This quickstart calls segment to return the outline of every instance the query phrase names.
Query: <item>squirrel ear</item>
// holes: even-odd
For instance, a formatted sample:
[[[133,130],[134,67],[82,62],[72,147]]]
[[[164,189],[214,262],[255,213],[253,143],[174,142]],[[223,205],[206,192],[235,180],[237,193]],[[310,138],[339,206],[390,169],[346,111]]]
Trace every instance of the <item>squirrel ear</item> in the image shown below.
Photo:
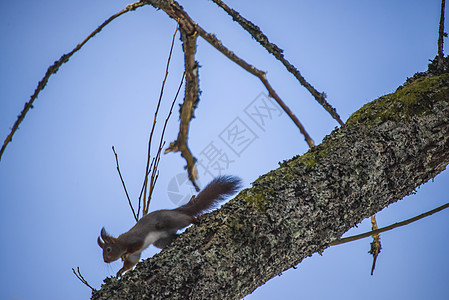
[[[101,230],[101,234],[100,232],[101,237],[105,243],[112,243],[113,241],[115,239],[108,234],[107,233],[104,227]]]
[[[103,249],[104,248],[104,244],[100,237],[98,237],[97,242],[99,246]]]

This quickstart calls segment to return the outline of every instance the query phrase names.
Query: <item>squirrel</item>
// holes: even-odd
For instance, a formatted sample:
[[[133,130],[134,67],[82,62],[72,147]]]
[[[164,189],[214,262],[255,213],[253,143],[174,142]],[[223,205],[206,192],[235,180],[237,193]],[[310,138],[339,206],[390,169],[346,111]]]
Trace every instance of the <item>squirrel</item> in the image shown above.
[[[197,222],[198,218],[202,216],[205,212],[214,208],[227,197],[237,192],[241,187],[241,179],[234,176],[220,176],[213,179],[197,196],[192,198],[188,203],[177,208],[169,210],[158,210],[150,213],[141,218],[130,230],[116,238],[109,235],[103,227],[97,241],[98,245],[103,249],[103,256],[104,262],[109,263],[121,258],[123,262],[123,266],[117,273],[118,278],[125,272],[133,268],[140,261],[141,252],[152,244],[158,248],[163,249],[169,244],[178,236],[177,231]]]

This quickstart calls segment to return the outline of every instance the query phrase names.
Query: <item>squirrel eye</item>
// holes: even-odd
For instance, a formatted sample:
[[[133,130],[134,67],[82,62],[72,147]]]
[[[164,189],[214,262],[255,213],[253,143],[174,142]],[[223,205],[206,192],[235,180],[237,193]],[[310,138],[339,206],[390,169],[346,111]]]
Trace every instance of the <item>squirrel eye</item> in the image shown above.
[[[112,248],[111,250],[111,247],[108,247],[106,250],[108,253],[111,252]]]

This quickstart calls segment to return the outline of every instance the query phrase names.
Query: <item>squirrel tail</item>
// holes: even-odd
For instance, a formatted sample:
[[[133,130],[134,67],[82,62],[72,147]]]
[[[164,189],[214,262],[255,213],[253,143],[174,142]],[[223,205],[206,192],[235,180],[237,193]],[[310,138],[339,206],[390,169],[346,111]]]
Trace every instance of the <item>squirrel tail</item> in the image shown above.
[[[233,176],[226,175],[222,175],[215,178],[202,190],[200,192],[196,197],[192,199],[186,204],[175,209],[176,210],[191,216],[196,217],[200,215],[206,211],[214,208],[222,201],[227,197],[237,192],[241,187],[241,179],[237,177]]]

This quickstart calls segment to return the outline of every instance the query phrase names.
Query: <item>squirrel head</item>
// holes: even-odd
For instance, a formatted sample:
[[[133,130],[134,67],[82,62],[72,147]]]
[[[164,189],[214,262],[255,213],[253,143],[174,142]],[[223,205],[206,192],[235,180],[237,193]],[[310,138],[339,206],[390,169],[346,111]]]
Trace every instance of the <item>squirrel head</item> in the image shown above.
[[[97,240],[98,245],[103,249],[103,256],[104,262],[109,263],[114,261],[120,258],[125,254],[126,250],[127,249],[122,249],[121,244],[117,242],[117,239],[113,237],[108,234],[107,233],[104,227],[101,230],[101,231],[100,235]]]

